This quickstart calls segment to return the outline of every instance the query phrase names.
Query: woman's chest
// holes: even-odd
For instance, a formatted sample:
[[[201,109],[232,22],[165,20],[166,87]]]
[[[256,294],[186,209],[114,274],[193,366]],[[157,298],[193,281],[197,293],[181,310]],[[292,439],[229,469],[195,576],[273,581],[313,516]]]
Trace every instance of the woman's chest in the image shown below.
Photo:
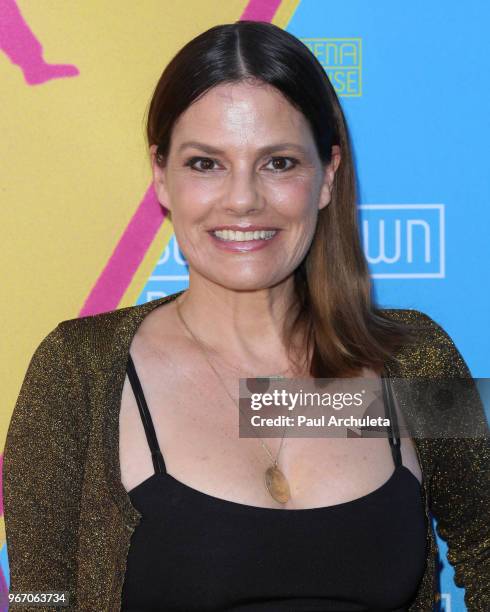
[[[233,380],[214,381],[210,373],[187,360],[185,367],[177,367],[169,361],[159,362],[135,351],[133,356],[159,446],[165,462],[167,472],[180,482],[212,496],[254,506],[276,508],[309,508],[329,506],[354,500],[371,493],[386,483],[393,474],[395,465],[387,438],[287,437],[261,438],[239,436],[239,410],[222,386],[224,382],[233,396]],[[124,487],[129,491],[151,476],[154,470],[145,429],[130,382],[127,376],[123,388],[119,421],[120,435],[119,445],[121,478]],[[288,480],[291,498],[284,506],[272,499],[264,484],[265,472],[276,456],[280,468]],[[422,474],[413,442],[404,436],[401,440],[402,462],[420,482]]]

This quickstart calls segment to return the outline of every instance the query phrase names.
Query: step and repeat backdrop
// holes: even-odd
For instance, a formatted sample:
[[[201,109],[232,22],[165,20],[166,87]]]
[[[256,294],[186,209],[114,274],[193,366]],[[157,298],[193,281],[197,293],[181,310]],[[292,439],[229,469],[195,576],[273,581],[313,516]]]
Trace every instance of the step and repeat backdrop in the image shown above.
[[[0,415],[0,468],[7,427],[30,357],[42,338],[60,321],[142,303],[177,291],[188,286],[187,265],[173,234],[172,226],[154,195],[144,135],[144,120],[152,91],[166,63],[190,39],[213,25],[244,19],[273,22],[301,39],[320,60],[341,100],[351,131],[359,180],[359,211],[363,243],[379,304],[387,308],[415,308],[427,313],[449,332],[476,377],[490,377],[489,270],[490,175],[488,165],[490,72],[488,68],[490,5],[482,0],[413,2],[346,0],[179,1],[63,0],[0,0],[1,194],[2,269],[4,293],[2,311],[3,403]],[[464,610],[463,590],[454,586],[444,541],[440,540],[442,607],[448,612]],[[0,487],[0,612],[7,609],[9,572]]]

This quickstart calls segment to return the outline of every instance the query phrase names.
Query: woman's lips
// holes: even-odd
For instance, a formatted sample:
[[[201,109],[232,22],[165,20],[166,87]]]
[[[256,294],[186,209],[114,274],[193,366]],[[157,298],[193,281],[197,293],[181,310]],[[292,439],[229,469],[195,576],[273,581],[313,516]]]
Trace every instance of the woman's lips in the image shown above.
[[[275,234],[270,239],[263,239],[240,241],[225,240],[217,237],[211,232],[208,233],[216,247],[226,251],[237,252],[249,252],[262,249],[268,246],[276,240],[280,233],[278,229]]]

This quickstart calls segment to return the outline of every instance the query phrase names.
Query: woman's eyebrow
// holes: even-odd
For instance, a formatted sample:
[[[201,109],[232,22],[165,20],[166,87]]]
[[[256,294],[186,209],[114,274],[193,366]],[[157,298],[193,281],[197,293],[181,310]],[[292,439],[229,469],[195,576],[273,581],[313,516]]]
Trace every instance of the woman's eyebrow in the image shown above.
[[[294,149],[306,155],[306,148],[296,143],[286,142],[263,146],[256,150],[258,154],[273,153],[273,152],[285,149]],[[179,152],[188,147],[196,148],[211,154],[224,154],[225,151],[210,145],[196,141],[188,141],[183,143],[182,143],[178,149]]]

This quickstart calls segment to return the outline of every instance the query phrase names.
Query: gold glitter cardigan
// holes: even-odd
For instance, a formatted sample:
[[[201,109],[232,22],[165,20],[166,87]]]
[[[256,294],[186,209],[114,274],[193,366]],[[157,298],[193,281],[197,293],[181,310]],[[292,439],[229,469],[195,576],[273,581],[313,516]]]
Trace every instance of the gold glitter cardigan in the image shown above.
[[[10,572],[10,592],[70,591],[70,609],[89,612],[119,611],[130,538],[142,515],[132,506],[121,480],[119,456],[119,412],[128,354],[132,339],[143,318],[153,309],[178,296],[180,292],[144,304],[61,322],[43,339],[31,358],[8,429],[3,465],[5,521]],[[482,437],[454,440],[413,438],[423,475],[422,493],[427,519],[430,511],[437,520],[437,532],[448,543],[448,558],[455,570],[455,584],[465,588],[465,602],[470,611],[490,611],[489,464],[488,428],[478,393],[470,407],[482,433]],[[420,332],[420,341],[409,349],[404,348],[385,364],[389,377],[471,377],[470,373],[459,352],[446,332],[428,316],[418,310],[390,309],[384,311],[390,318],[415,325]],[[432,525],[429,520],[426,568],[415,599],[409,610],[427,612],[438,608],[440,598],[437,566],[438,552]],[[54,607],[21,605],[14,610],[35,612],[60,610]],[[438,403],[424,402],[424,409],[440,410],[443,400]],[[422,407],[404,406],[403,410],[416,412]]]

